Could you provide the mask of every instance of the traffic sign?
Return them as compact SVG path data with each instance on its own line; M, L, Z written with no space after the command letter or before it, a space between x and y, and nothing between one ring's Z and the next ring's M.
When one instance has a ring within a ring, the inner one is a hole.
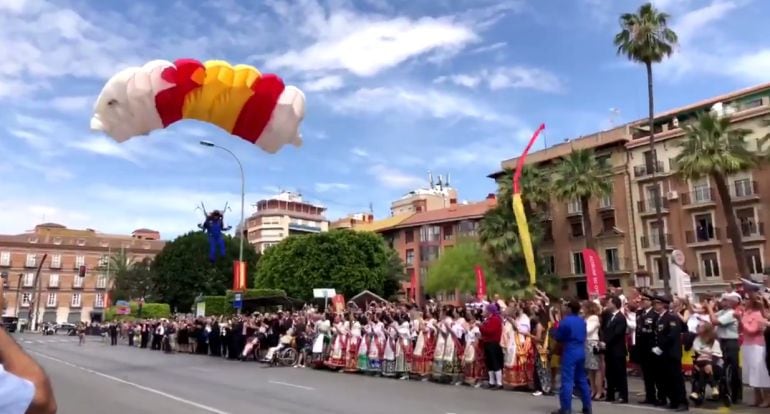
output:
M240 293L235 293L234 296L233 304L233 308L238 309L242 309L242 304L243 306L242 299L242 294Z

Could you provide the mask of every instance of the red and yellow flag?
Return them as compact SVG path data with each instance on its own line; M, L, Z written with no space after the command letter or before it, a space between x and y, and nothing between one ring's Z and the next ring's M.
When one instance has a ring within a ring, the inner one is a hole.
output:
M513 178L513 210L518 228L520 243L529 275L530 285L535 285L536 281L536 269L533 248L526 215L521 195L521 190L519 182L526 157L529 151L541 132L545 129L545 124L541 124L535 132L529 142L522 154L519 156Z

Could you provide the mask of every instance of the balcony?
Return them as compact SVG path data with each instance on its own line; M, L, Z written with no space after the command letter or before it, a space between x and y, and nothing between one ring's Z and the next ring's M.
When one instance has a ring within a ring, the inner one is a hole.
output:
M765 236L764 227L763 223L746 222L742 222L740 225L740 230L743 237L747 239L761 238Z
M758 183L755 181L746 180L737 180L732 182L730 186L730 194L732 202L750 201L759 199Z
M660 246L659 238L657 234L654 234L650 236L641 236L641 245L643 249L658 249L662 246ZM667 248L673 245L672 239L672 235L669 233L665 233L664 236Z
M650 214L655 213L656 205L655 200L648 199L646 200L641 200L637 202L638 211L642 214ZM661 197L660 202L661 200L661 210L666 213L669 207L668 199Z
M604 261L605 274L611 274L628 273L633 270L632 263L630 258L617 258L608 261L605 256Z
M639 179L650 177L655 173L655 166L657 166L657 173L664 173L664 163L658 160L658 161L638 165L633 167L634 174L634 178Z
M75 276L75 278L72 284L72 289L83 289L84 285L82 278Z
M693 231L689 230L685 232L686 242L689 245L695 245L717 243L718 245L722 239L723 241L723 234L720 228L710 228L709 230Z
M690 192L681 194L681 201L683 208L687 209L690 208L705 207L714 206L716 199L715 190L709 187L703 187Z

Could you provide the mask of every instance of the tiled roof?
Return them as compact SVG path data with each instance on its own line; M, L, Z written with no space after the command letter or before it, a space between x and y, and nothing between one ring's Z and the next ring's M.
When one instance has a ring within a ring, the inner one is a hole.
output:
M47 224L36 226L35 231L12 235L0 235L0 245L4 244L54 245L63 248L73 247L86 248L142 249L159 250L165 245L165 241L157 240L145 240L136 238L129 235L120 235L101 233L91 229L82 230L65 228L64 226Z
M370 223L365 223L358 225L354 226L354 230L359 231L367 231L376 232L384 230L390 228L395 227L411 217L416 214L412 213L407 213L409 214L404 214L392 216L388 218L381 220L377 220Z
M393 226L399 228L415 226L432 223L437 223L482 217L489 209L493 208L496 204L495 200L491 199L479 202L467 204L459 204L451 207L423 212L415 214L399 224Z

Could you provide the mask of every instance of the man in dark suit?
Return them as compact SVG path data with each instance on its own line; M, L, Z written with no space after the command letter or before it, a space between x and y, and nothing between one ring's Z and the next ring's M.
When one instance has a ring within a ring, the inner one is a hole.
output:
M656 324L655 343L652 352L656 356L655 362L659 368L657 381L659 390L664 390L669 403L669 408L679 412L688 411L688 402L686 396L685 384L681 361L682 357L682 343L681 339L682 323L680 317L669 310L671 298L667 296L659 296L654 299L655 310L660 314Z
M625 337L627 326L627 322L624 315L620 311L622 304L620 298L614 296L609 298L607 305L608 316L604 325L601 331L601 341L604 343L607 386L607 401L621 403L628 403L628 387L626 367L627 349Z
M652 296L644 293L641 298L641 308L637 314L637 318L635 342L633 354L633 359L641 368L644 383L645 397L640 403L651 405L660 405L660 401L665 400L662 390L656 388L656 365L654 361L654 355L651 350L655 345L655 332L659 315L655 311L652 306Z

